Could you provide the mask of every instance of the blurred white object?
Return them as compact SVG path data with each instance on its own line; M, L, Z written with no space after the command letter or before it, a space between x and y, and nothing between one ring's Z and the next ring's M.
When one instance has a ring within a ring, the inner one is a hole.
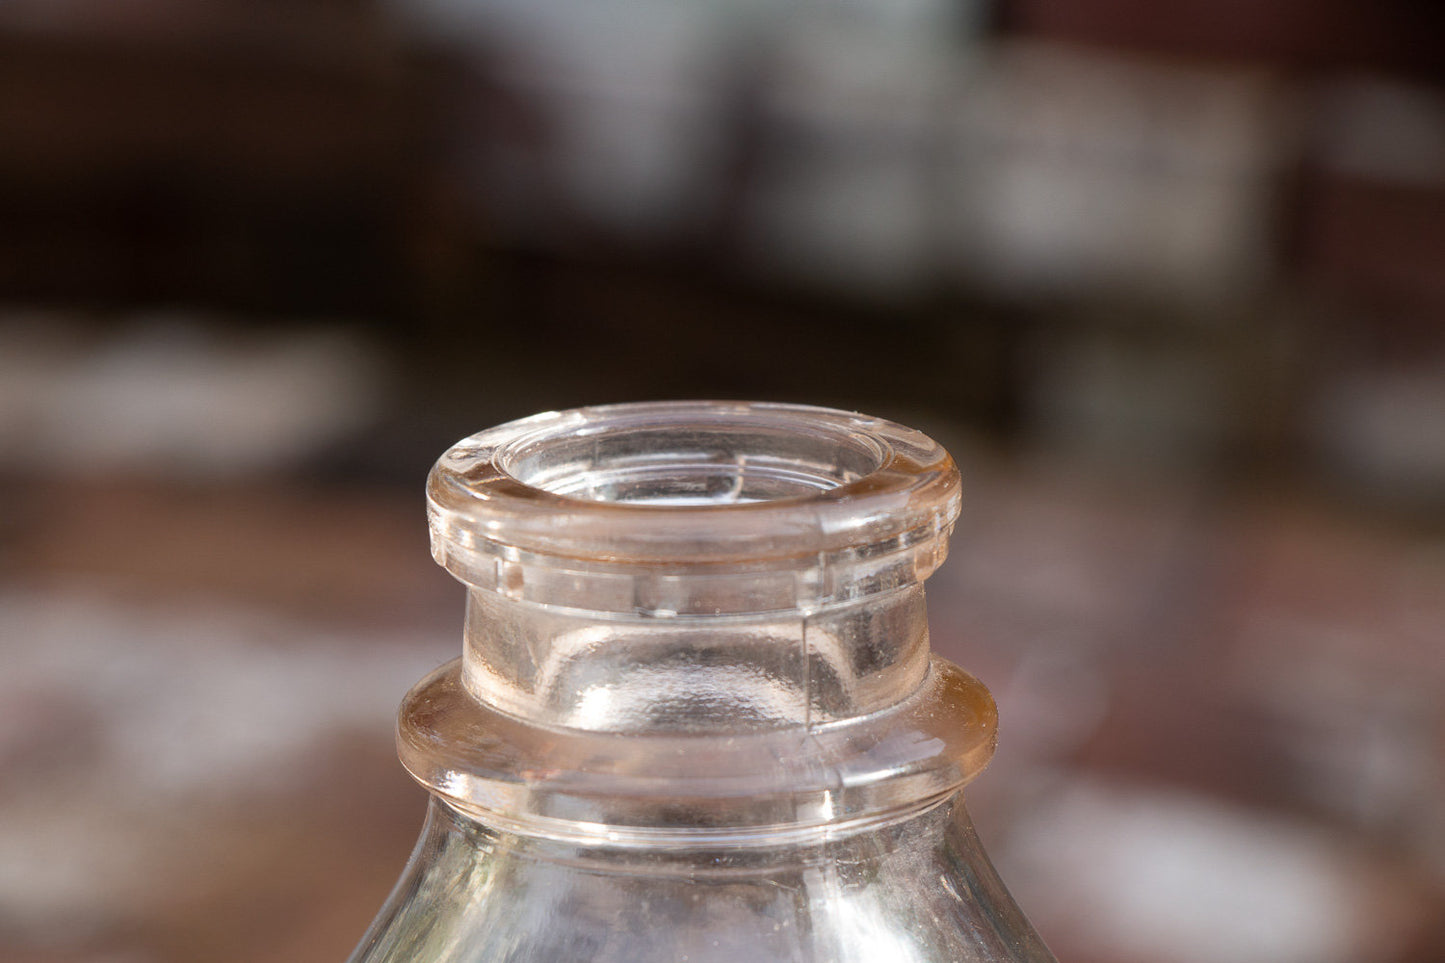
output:
M908 290L927 280L933 263L934 146L937 142L941 100L959 46L925 30L890 36L842 22L822 22L785 33L777 44L773 82L761 93L763 134L758 149L756 182L751 186L747 256L757 268L866 293Z
M101 337L51 318L11 318L0 326L0 466L42 472L118 472L140 475L235 475L279 469L370 423L381 407L383 377L380 363L359 339L340 330L238 335L183 319L142 322Z
M1270 232L1277 170L1297 148L1291 115L1281 94L1260 76L1240 70L1208 70L1034 44L1005 45L961 68L953 98L957 161L952 171L951 264L972 281L1008 293L1035 296L1120 292L1152 294L1168 303L1230 301L1254 290L1271 275Z
M478 192L512 235L530 240L569 227L540 224L539 204L512 200L530 193L558 202L594 227L634 242L668 242L718 230L715 218L740 217L743 255L754 267L849 285L886 286L913 279L927 266L927 177L921 147L939 126L935 92L942 67L968 43L983 15L981 1L907 0L800 3L777 0L718 0L686 4L647 0L425 0L390 4L392 15L429 41L461 50L538 113L546 141L541 165L510 159L505 137L461 131Z
M1382 875L1365 860L1305 825L1184 793L1081 781L1045 795L1045 801L1016 823L998 861L1026 885L1016 886L1043 933L1068 930L1074 943L1108 959L1161 963L1352 963L1393 958L1399 937L1391 913L1382 912Z
M719 69L730 28L727 5L662 3L658 0L556 0L427 1L389 4L395 17L426 41L453 49L532 113L541 147L516 144L467 113L461 129L449 132L462 146L457 162L466 169L478 202L490 209L512 240L564 243L577 216L623 238L644 240L673 234L705 214L716 186L724 101ZM568 215L552 224L545 209L559 206Z
M214 825L246 801L285 797L293 786L315 776L316 760L331 740L352 731L383 741L392 726L397 683L435 665L456 645L453 639L323 627L246 609L145 610L83 593L11 593L0 595L0 764L8 776L0 803L0 917L26 940L54 948L85 941L87 932L142 917L174 890L204 883L223 850Z

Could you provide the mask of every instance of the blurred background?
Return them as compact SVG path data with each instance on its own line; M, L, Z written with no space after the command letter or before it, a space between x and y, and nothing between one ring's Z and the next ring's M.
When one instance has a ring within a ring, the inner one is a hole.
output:
M935 646L990 684L1003 714L999 756L969 794L981 833L1002 873L1060 958L1073 963L1440 963L1445 952L1445 6L1424 0L240 0L7 0L0 9L0 954L5 963L342 960L380 905L420 828L424 798L393 758L394 707L422 673L459 653L463 592L428 558L421 483L432 460L456 438L511 417L584 403L702 396L802 401L860 409L927 429L960 459L968 493L951 560L930 584Z

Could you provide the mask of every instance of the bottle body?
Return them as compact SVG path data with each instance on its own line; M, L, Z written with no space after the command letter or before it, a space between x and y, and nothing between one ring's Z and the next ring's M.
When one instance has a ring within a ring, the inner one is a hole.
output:
M817 832L809 839L720 848L624 847L539 838L495 829L433 798L420 844L401 880L352 963L413 963L420 960L453 963L736 963L1052 963L1052 958L993 871L972 827L960 793L881 824Z

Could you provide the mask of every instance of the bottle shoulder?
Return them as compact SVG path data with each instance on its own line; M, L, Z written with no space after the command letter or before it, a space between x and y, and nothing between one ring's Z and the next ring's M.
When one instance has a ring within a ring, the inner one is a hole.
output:
M960 797L955 796L908 818L870 832L765 851L707 850L659 855L621 848L608 851L498 832L434 802L422 846L427 858L416 860L353 963L525 963L677 963L876 963L882 959L899 963L1053 963L1053 959L999 881L977 841Z

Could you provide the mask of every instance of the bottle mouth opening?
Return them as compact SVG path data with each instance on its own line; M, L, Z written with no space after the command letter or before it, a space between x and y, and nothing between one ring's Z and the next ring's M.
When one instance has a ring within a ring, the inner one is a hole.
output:
M890 422L854 413L807 406L732 402L665 402L606 406L545 413L475 434L447 450L428 476L428 502L433 552L438 562L472 587L561 605L569 592L592 608L616 611L755 611L854 593L880 591L924 578L943 557L944 544L959 510L959 476L950 456L926 435ZM884 581L860 577L886 567L892 574ZM776 579L784 571L800 577L797 586Z
M808 432L799 432L794 425L758 423L757 417L728 417L721 411L715 419L704 424L690 419L677 423L601 423L594 427L559 425L520 436L499 449L494 459L499 469L521 484L552 494L581 501L660 508L717 507L801 499L849 485L883 467L889 453L875 438L823 424L811 425Z

